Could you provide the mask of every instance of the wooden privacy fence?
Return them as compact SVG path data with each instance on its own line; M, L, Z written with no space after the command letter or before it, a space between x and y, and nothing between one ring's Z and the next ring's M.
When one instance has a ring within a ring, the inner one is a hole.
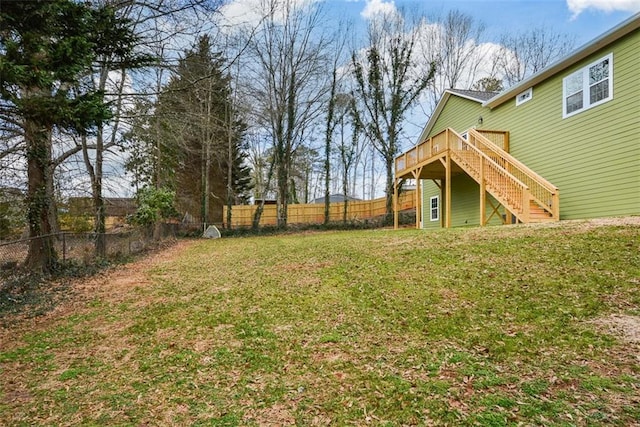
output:
M385 197L368 201L349 201L347 205L347 221L355 221L369 219L382 216L386 214ZM289 204L288 209L287 224L320 224L324 222L324 204ZM252 225L253 216L258 206L254 205L233 205L232 212L231 227L247 227ZM259 226L277 225L277 216L276 205L267 204L264 207ZM415 190L408 190L399 195L399 210L415 209ZM342 221L343 215L344 203L330 203L330 222ZM226 205L223 210L223 217L226 222L227 214Z

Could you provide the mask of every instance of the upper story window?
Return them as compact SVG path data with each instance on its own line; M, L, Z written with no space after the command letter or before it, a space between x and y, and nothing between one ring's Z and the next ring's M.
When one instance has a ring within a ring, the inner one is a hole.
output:
M613 55L610 54L571 74L563 79L563 119L595 106L613 99Z
M531 87L525 91L521 93L516 96L516 106L518 106L532 99L533 92Z

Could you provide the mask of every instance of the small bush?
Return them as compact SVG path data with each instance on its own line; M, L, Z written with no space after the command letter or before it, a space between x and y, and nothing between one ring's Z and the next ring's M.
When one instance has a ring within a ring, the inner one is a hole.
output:
M66 213L59 215L59 221L60 229L70 231L76 233L84 233L89 232L93 230L93 218L89 215L83 215L77 216Z

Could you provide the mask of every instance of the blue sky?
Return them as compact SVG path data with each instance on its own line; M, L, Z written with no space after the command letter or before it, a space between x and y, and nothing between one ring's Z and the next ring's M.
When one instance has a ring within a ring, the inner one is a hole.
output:
M348 21L353 37L352 41L362 40L358 35L365 31L368 20L375 12L402 9L407 14L418 14L426 16L432 22L434 17L443 16L449 11L456 9L466 13L485 25L485 30L479 43L498 43L502 35L520 33L533 28L548 28L561 35L567 35L575 40L574 49L582 46L640 11L640 0L228 0L222 10L223 20L232 28L238 24L251 25L260 21L260 4L266 1L289 1L303 3L311 2L319 3L330 19L328 24L339 21Z
M640 11L640 0L466 0L462 1L450 0L326 0L325 6L330 14L349 18L357 27L365 25L367 11L377 10L390 7L401 8L407 11L422 11L427 17L446 14L449 10L458 9L484 23L486 27L483 41L498 42L501 35L505 33L518 33L530 28L545 26L575 38L577 47L586 43Z

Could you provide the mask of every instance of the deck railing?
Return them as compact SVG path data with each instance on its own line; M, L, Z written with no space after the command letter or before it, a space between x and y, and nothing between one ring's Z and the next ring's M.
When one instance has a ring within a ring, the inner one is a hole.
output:
M432 137L423 141L416 146L397 157L395 161L396 173L409 169L424 161L440 154L444 154L447 147L448 128ZM508 132L495 130L481 130L480 133L486 138L502 149L508 151L509 140L508 137Z
M416 146L397 157L395 161L396 173L409 169L430 158L445 153L447 146L447 132L446 130L420 143Z
M497 146L506 152L510 152L509 139L509 132L498 130L476 129L477 133L478 132Z

